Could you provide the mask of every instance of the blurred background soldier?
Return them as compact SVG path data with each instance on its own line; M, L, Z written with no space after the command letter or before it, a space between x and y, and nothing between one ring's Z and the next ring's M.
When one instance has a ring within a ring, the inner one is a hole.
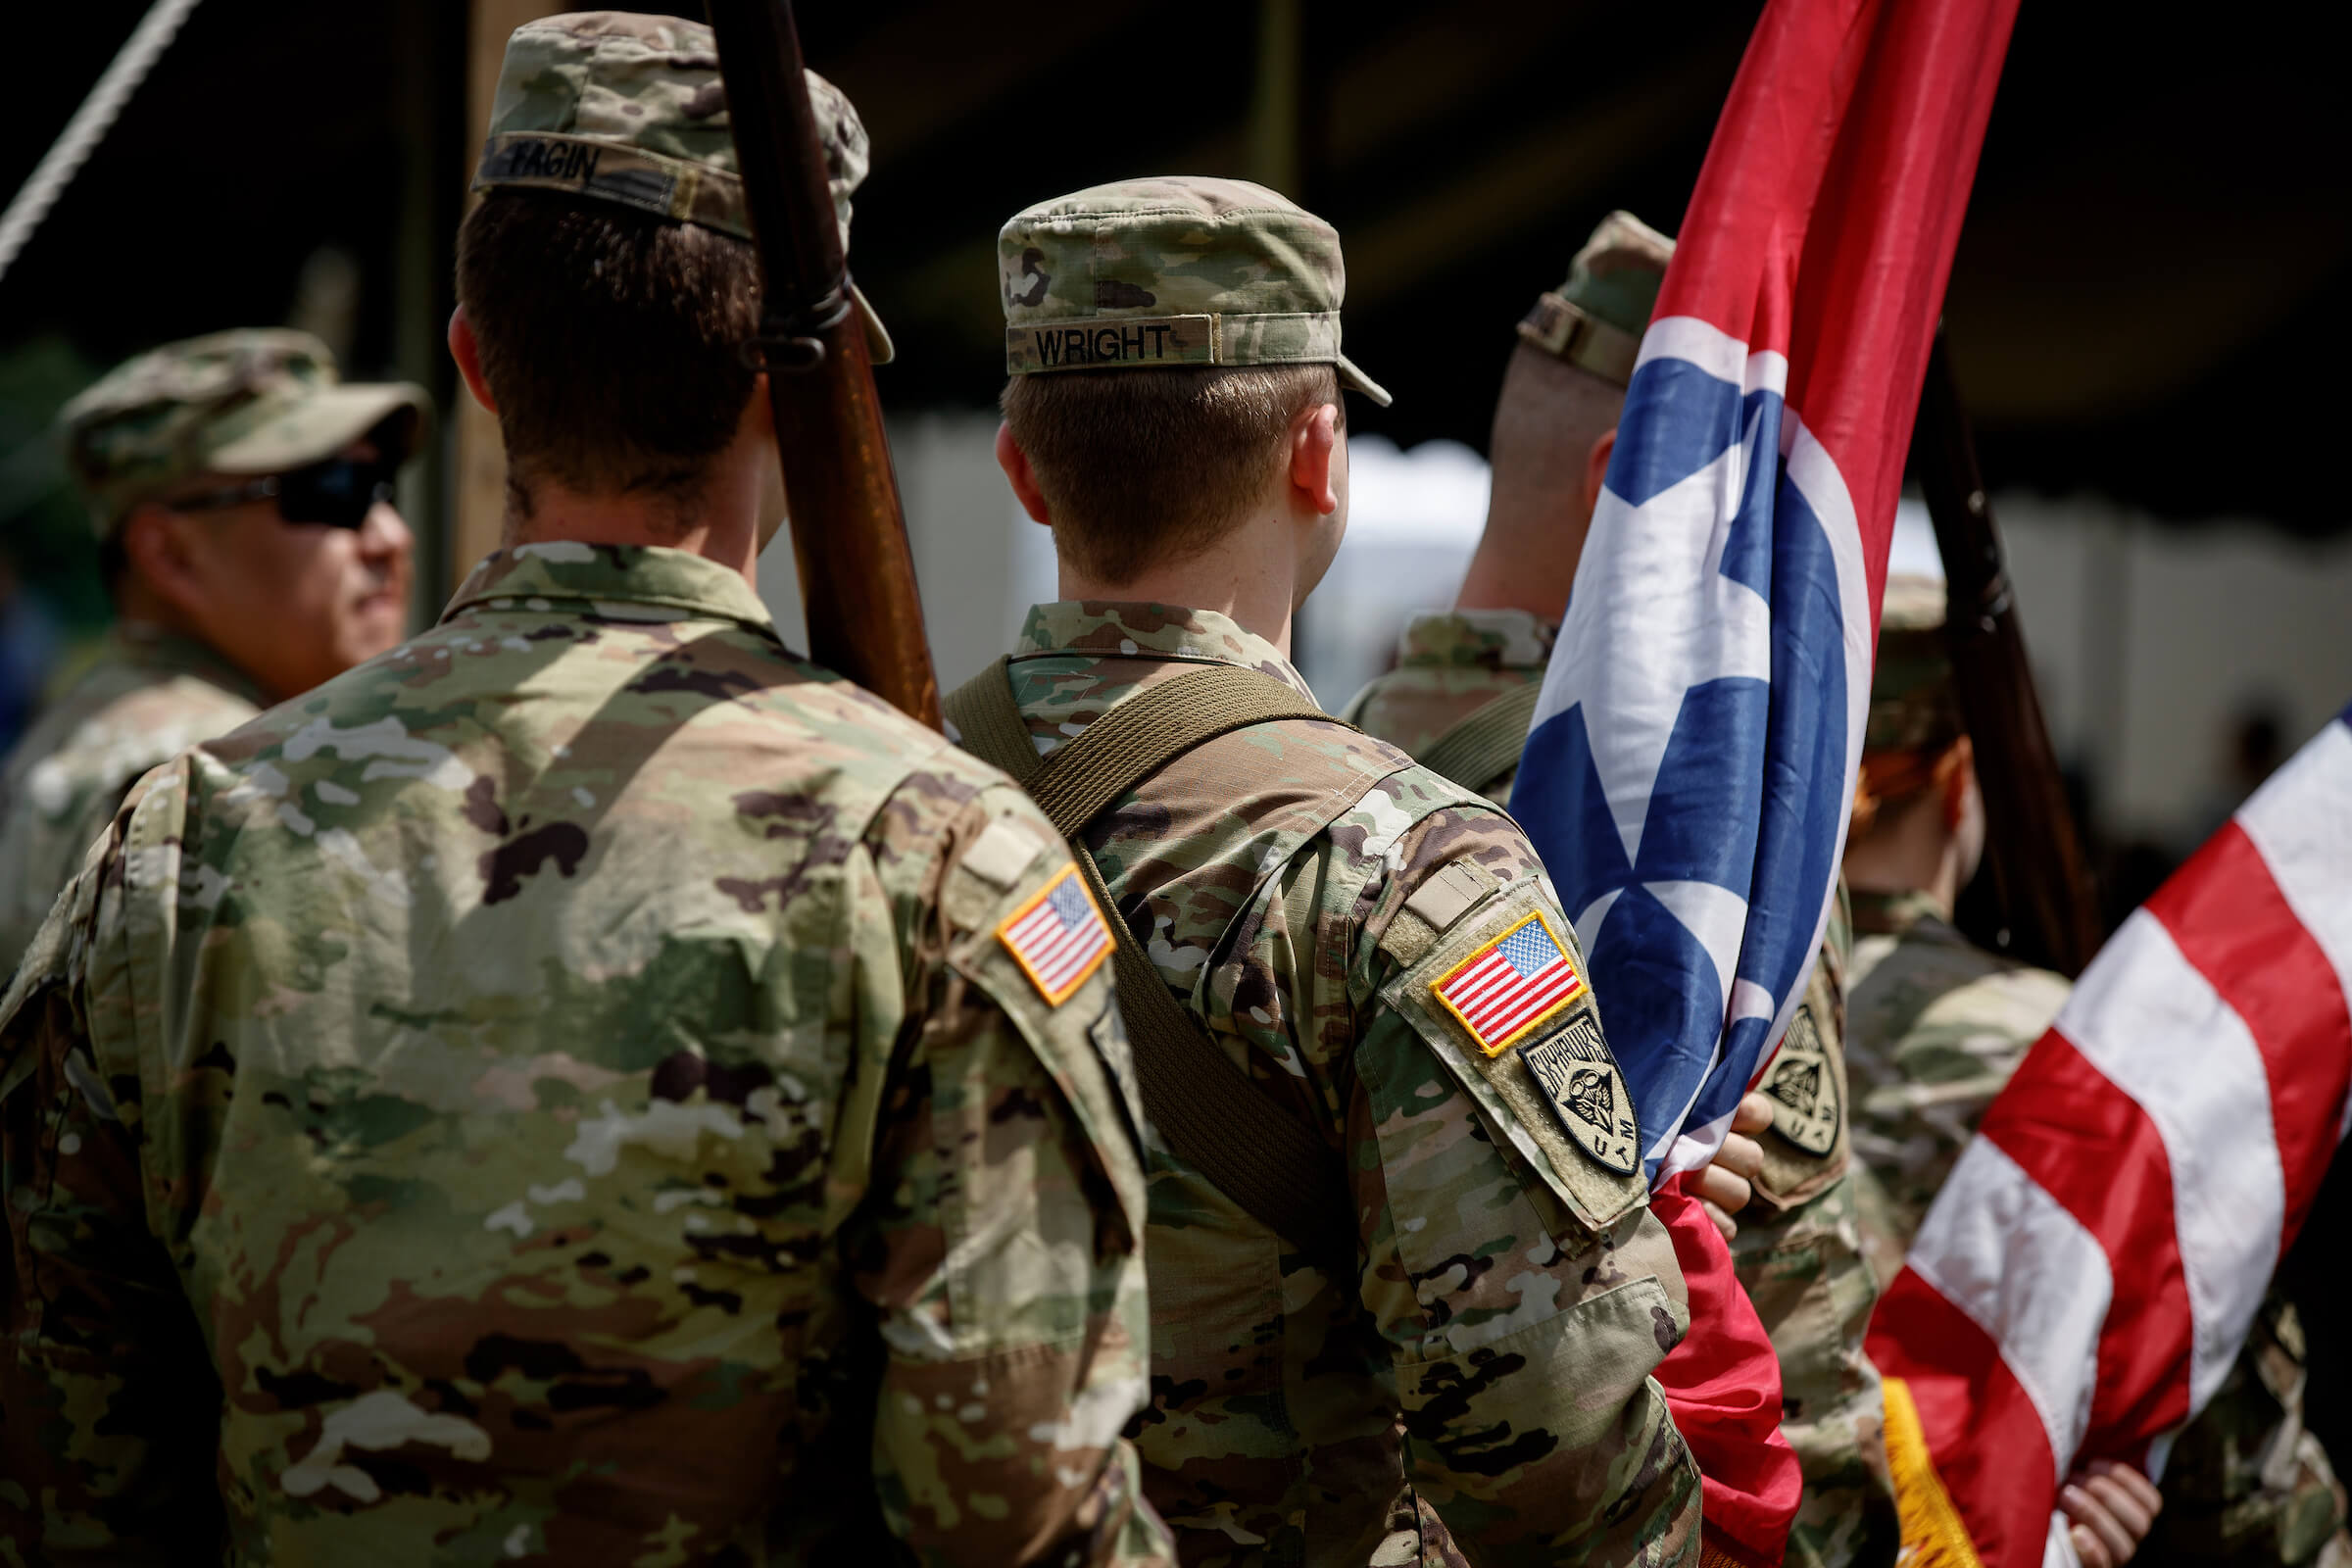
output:
M1597 225L1559 288L1542 296L1521 324L1493 418L1493 480L1487 525L1452 611L1416 614L1401 636L1396 666L1356 696L1348 710L1366 730L1407 748L1427 765L1507 807L1523 742L1606 471L1628 384L1674 242L1622 211ZM1844 1107L1842 973L1850 939L1842 915L1834 915L1817 974L1758 1093L1745 1101L1723 1151L1696 1188L1731 1240L1738 1273L1773 1341L1783 1373L1784 1429L1802 1464L1805 1494L1787 1552L1790 1564L1891 1564L1899 1540L1886 1465L1879 1379L1860 1344L1878 1290L1862 1254Z
M2068 999L2067 980L1974 947L1951 925L1955 898L1975 874L1984 847L1984 809L1944 637L1945 596L1940 580L1897 575L1887 582L1857 799L1845 858L1856 938L1849 987L1848 1047L1854 1093L1854 1146L1870 1171L1863 1203L1869 1249L1881 1277L1888 1280L1986 1107ZM2176 1442L2162 1473L2163 1510L2143 1551L2156 1560L2260 1563L2349 1562L2344 1495L2318 1439L2302 1427L2305 1339L2295 1306L2274 1289L2257 1317L2243 1352L2209 1405Z
M1119 1429L1145 1399L1144 1172L1119 1076L1126 1046L1068 852L1016 788L885 705L788 655L747 579L781 514L767 389L743 359L762 307L710 33L702 24L602 12L530 24L513 34L460 256L451 346L470 391L498 414L511 460L507 548L475 568L435 630L149 775L34 943L0 1027L0 1196L20 1267L4 1276L0 1523L26 1560L865 1561L895 1535L924 1562L1153 1563L1167 1554ZM843 227L868 144L845 97L809 78Z
M1062 601L1032 608L1014 652L949 702L967 743L1028 779L1100 873L1121 919L1122 1002L1144 1061L1187 1065L1151 1104L1160 1134L1152 1168L1152 1401L1138 1432L1149 1487L1188 1562L1442 1562L1455 1546L1479 1562L1692 1561L1697 1551L1699 1482L1648 1372L1690 1326L1672 1245L1647 1208L1628 1098L1602 1039L1574 937L1519 830L1486 802L1324 716L1289 660L1294 615L1341 545L1348 497L1341 388L1389 401L1341 352L1342 257L1334 229L1270 190L1237 181L1181 177L1100 186L1021 212L999 240L1009 380L997 454L1028 516L1053 528ZM1303 1147L1296 1181L1251 1182L1218 1167L1218 1133L1255 1120L1273 1129L1242 1154ZM1147 756L1129 740L1163 710L1165 746ZM1277 1200L1304 1193L1308 1212L1285 1216ZM1102 778L1083 800L1063 780Z
M426 397L416 386L342 384L326 347L306 332L248 328L170 344L122 365L70 404L59 418L70 468L89 507L118 621L94 662L29 728L0 770L0 970L13 965L134 781L153 766L396 645L406 632L411 583L412 533L390 503L393 480L419 437Z
M1474 789L1506 794L1607 468L1638 352L1674 242L1626 212L1606 217L1573 260L1567 281L1542 296L1521 323L1494 410L1490 443L1492 479L1485 526L1451 609L1414 615L1400 639L1396 667L1353 698L1346 714Z

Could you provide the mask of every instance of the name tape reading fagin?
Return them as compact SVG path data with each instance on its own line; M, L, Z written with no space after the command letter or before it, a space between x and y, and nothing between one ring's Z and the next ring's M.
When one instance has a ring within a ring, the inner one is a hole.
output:
M553 133L505 132L488 139L473 187L519 186L586 195L749 238L748 221L743 213L740 182L731 174L612 143Z

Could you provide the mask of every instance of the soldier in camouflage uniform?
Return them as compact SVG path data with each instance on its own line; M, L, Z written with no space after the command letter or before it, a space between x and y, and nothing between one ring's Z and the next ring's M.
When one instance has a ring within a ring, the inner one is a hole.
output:
M2071 988L2065 978L1976 948L1951 925L1953 899L1977 868L1984 832L1972 759L1944 639L1942 583L1898 575L1887 582L1854 826L1846 854L1857 938L1847 995L1854 1147L1871 1173L1864 1194L1865 1234L1876 1267L1888 1279L1987 1106L2063 1005ZM2305 1340L2294 1305L2274 1290L2254 1323L2245 1349L2209 1405L2175 1443L2162 1479L2163 1509L2142 1551L2150 1560L2301 1564L2352 1562L2344 1494L2318 1440L2302 1426Z
M1976 948L1950 924L1954 896L1974 872L1983 848L1983 817L1973 803L1973 773L1944 637L1941 582L1898 573L1887 582L1848 858L1857 939L1849 1013L1856 1147L1873 1175L1865 1226L1874 1263L1886 1279L1899 1269L1912 1238L1988 1104L2062 1006L2071 989L2065 977ZM1897 864L1898 837L1920 838L1933 865ZM1962 808L1936 813L1946 797Z
M1646 1200L1630 1138L1613 1149L1534 1075L1541 1052L1589 1038L1591 1090L1623 1092L1593 1019L1573 936L1523 834L1485 801L1329 719L1288 718L1238 731L1180 757L1089 822L1082 833L1130 935L1230 1064L1240 1093L1267 1096L1315 1136L1344 1172L1352 1215L1334 1213L1327 1249L1290 1245L1162 1141L1151 1147L1152 1404L1136 1429L1149 1490L1189 1564L1695 1561L1699 1483L1649 1371L1689 1327L1680 1270ZM1292 612L1328 563L1347 516L1342 386L1388 401L1340 352L1341 254L1332 228L1267 189L1233 181L1182 177L1101 186L1029 209L1004 225L999 249L1011 378L998 454L1030 515L1054 527L1064 601L1034 607L1003 669L1032 745L1046 757L1123 705L1204 666L1246 667L1313 704L1288 656ZM1525 1021L1482 1026L1447 1004L1446 979L1518 929L1567 967L1575 986Z
M407 628L413 537L388 501L391 478L413 445L427 401L416 386L342 384L326 347L305 332L248 328L173 343L126 362L73 401L59 417L70 467L90 509L118 616L98 658L23 737L0 769L0 974L10 970L133 783L152 766L398 643Z
M895 1537L922 1562L1166 1562L1122 1427L1145 1398L1144 1176L1119 1015L1100 974L1046 999L997 933L1068 871L1069 852L1014 786L879 702L787 653L748 577L778 514L759 500L776 457L762 386L737 356L760 307L710 31L699 24L609 13L530 23L509 46L478 206L462 237L455 351L474 394L498 409L512 466L508 547L475 568L434 630L147 775L44 927L0 1014L0 1192L13 1245L0 1304L0 1532L19 1561L742 1563L880 1560ZM865 140L845 100L812 77L844 225ZM598 186L598 163L696 191L690 213L645 212L648 178Z
M1603 476L1634 358L1673 248L1671 241L1623 212L1602 220L1558 290L1544 295L1523 322L1494 416L1490 520L1454 610L1417 614L1402 633L1396 666L1367 687L1348 708L1366 730L1399 744L1507 808L1523 737ZM1860 1344L1878 1290L1864 1257L1844 1114L1843 975L1850 939L1842 906L1835 912L1816 976L1762 1087L1749 1101L1733 1139L1699 1189L1739 1215L1731 1237L1736 1272L1771 1337L1783 1370L1784 1429L1803 1468L1804 1497L1787 1548L1789 1564L1847 1566L1892 1562L1899 1538L1886 1459L1879 1376ZM1517 700L1524 709L1483 748L1462 746L1463 724L1494 702Z

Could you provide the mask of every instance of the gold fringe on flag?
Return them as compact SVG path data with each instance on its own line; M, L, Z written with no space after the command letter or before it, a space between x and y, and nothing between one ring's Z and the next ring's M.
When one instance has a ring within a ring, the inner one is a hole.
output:
M1901 1525L1900 1568L1984 1568L1961 1517L1937 1473L1915 1406L1902 1378L1884 1378L1885 1435L1894 1495Z

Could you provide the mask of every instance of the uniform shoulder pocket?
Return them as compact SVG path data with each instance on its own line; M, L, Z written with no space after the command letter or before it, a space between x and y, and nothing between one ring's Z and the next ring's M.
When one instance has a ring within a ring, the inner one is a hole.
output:
M1479 1103L1489 1119L1588 1229L1604 1230L1646 1202L1638 1120L1628 1088L1606 1044L1583 957L1571 929L1536 878L1526 878L1459 914L1380 992L1382 1001L1399 1014Z
M1113 914L1100 906L1062 844L1039 829L1003 817L986 831L951 875L952 911L961 929L950 955L951 964L1003 1011L1066 1096L1120 1200L1132 1235L1141 1239L1145 1222L1143 1118L1129 1043L1108 983Z
M1849 1162L1847 1077L1838 1017L1844 1008L1832 976L1832 954L1826 952L1778 1050L1756 1088L1773 1102L1770 1134L1761 1141L1765 1157L1756 1185L1758 1197L1770 1207L1785 1209L1818 1196L1842 1175Z

